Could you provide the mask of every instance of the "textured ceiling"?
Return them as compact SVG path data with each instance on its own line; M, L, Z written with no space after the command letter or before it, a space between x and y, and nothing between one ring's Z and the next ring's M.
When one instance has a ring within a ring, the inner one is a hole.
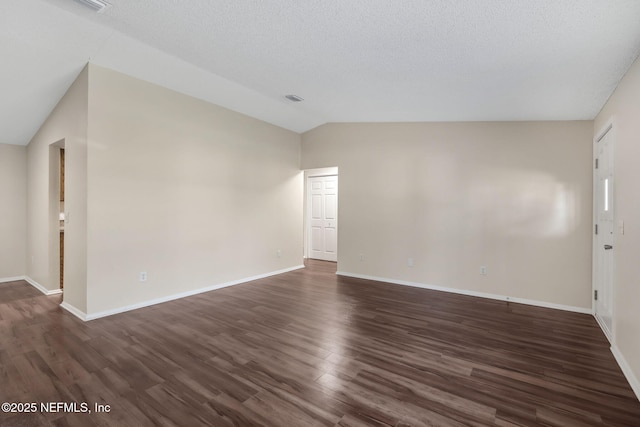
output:
M357 0L110 0L111 7L99 15L71 0L1 0L0 5L0 142L26 145L88 60L301 133L325 122L372 121L592 120L640 51L640 0ZM306 101L294 105L282 97L293 92Z

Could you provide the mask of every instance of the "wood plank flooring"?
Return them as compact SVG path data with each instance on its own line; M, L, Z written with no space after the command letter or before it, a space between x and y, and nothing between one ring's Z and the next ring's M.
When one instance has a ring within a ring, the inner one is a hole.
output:
M85 323L59 308L60 296L44 296L25 282L0 284L0 402L71 402L110 405L109 413L42 412L23 414L0 413L1 426L281 426L540 426L640 426L640 405L610 353L609 345L592 316L336 276L334 263L310 261L305 269Z

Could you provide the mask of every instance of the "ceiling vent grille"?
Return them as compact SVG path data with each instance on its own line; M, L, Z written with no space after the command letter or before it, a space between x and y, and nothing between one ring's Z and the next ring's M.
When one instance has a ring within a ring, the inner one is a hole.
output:
M102 12L109 7L110 7L110 4L101 0L75 0L76 2L81 4L89 8L90 8L98 13Z
M298 96L293 94L288 94L290 95L285 95L285 98L293 102L300 102L304 99Z

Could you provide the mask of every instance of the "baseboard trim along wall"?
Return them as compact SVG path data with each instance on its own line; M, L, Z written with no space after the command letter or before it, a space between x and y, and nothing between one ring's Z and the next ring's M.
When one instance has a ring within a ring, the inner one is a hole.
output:
M491 299L549 308L592 315L593 313L592 309L558 304L541 301L532 300L507 296L446 287L437 286L420 283L394 279L345 272L337 270L336 274L343 276L375 281L420 288L431 290L453 293L464 295Z
M18 276L14 277L0 278L0 283L4 283L17 281L24 280L24 276Z
M20 281L24 280L42 293L46 295L54 295L62 293L62 289L49 290L34 280L27 276L16 276L18 277L0 278L0 283Z
M594 318L598 325L609 342L611 344L613 344L612 338L610 334L604 324L599 317L595 314L595 309L594 311Z
M626 360L616 345L612 345L611 350L617 362L626 378L639 401L640 401L640 382L631 369Z
M162 303L195 295L219 289L244 283L284 273L304 268L304 265L298 265L296 266L258 275L240 279L193 290L163 297L113 309L90 314L84 313L69 304L63 303L60 306L84 321L88 321L117 314L142 308Z
M87 316L86 313L85 313L68 303L63 301L60 305L61 307L67 311L80 319L80 320L85 321L87 320Z
M24 279L26 281L41 292L46 295L52 295L61 294L62 290L61 289L49 290L34 280L27 276L25 276Z

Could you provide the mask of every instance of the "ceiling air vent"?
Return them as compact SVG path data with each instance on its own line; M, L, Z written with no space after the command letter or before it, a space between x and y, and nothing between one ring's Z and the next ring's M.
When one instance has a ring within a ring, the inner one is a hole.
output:
M290 95L285 95L285 98L293 102L300 102L304 99L298 96L293 94L288 94Z
M110 4L104 1L100 0L75 0L76 2L86 6L90 8L98 13L102 12L110 6Z

